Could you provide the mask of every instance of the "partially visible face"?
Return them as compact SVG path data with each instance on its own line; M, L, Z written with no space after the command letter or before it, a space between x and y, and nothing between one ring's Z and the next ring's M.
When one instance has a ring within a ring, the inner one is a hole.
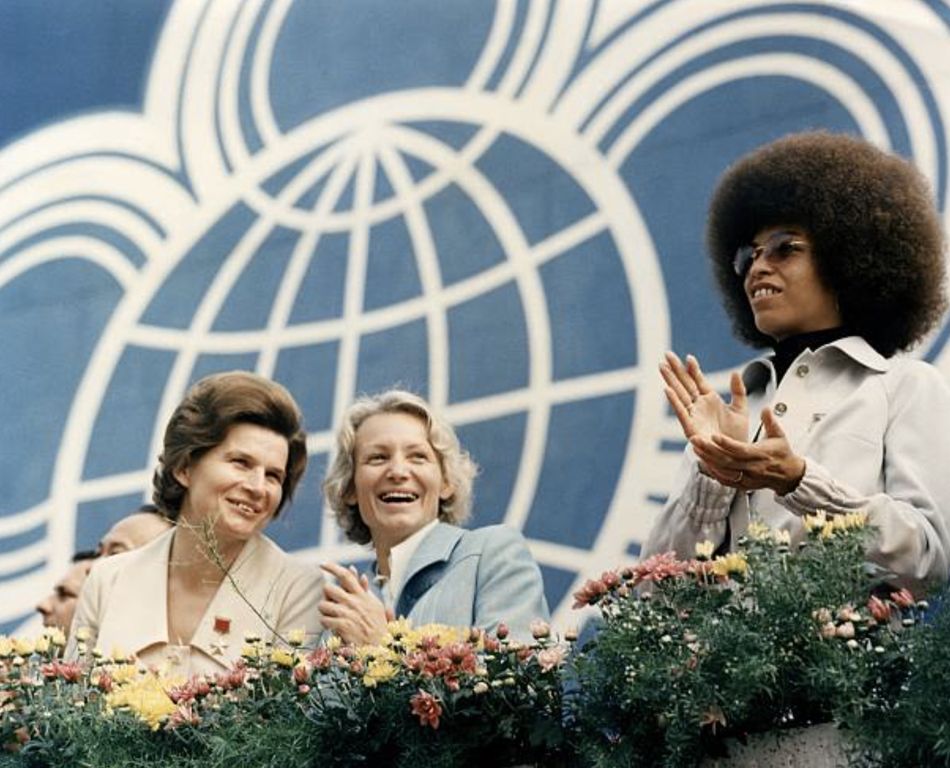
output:
M439 502L451 497L453 490L444 480L440 459L429 441L425 421L411 414L397 412L377 414L366 419L357 429L354 452L355 467L353 492L344 500L349 504L357 504L362 521L369 527L375 547L387 551L438 517Z
M281 500L289 450L287 438L269 429L255 424L239 423L231 427L222 443L203 454L195 463L175 472L175 477L186 490L178 520L197 526L211 524L218 542L223 545L245 542L264 528L274 515Z
M54 587L52 593L37 604L36 609L43 617L43 626L48 627L56 627L62 629L64 633L68 633L76 607L78 597L94 560L88 559L71 564L66 573Z
M757 233L751 246L767 246L767 250L774 248L772 257L762 256L754 259L746 272L743 284L758 330L778 341L793 335L832 328L841 325L841 319L835 296L819 276L812 252L812 245L807 233L794 227L781 226L767 228ZM793 241L796 247L778 248L785 240Z
M167 519L156 513L142 512L132 514L116 522L112 527L103 537L99 545L99 554L103 556L109 556L138 548L149 542L174 525Z

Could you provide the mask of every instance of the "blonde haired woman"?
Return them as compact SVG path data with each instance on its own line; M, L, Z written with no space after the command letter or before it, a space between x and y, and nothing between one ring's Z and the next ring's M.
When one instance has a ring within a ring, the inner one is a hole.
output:
M401 390L391 390L357 400L347 411L337 435L337 452L324 484L326 498L347 538L360 544L371 544L377 557L372 575L361 575L331 563L323 567L337 579L337 585L327 585L319 607L323 624L348 642L372 642L382 635L388 616L407 617L416 624L432 622L495 629L504 621L517 636L529 637L531 620L548 618L541 574L520 533L501 525L468 530L458 527L470 514L473 481L478 468L460 445L452 426L417 395Z

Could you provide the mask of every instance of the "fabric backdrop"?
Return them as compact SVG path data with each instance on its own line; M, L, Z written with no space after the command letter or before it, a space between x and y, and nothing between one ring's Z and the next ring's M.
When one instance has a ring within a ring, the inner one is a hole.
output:
M93 546L111 523L146 499L164 422L191 381L212 371L244 367L275 378L291 389L305 412L311 463L294 506L269 529L278 543L308 559L365 560L367 551L341 541L317 491L340 415L354 395L398 384L417 390L446 411L481 467L473 524L504 522L523 531L544 570L547 592L559 624L571 623L570 593L583 578L634 559L665 494L683 445L665 404L655 367L665 349L696 353L719 385L750 352L733 340L712 289L701 240L710 187L728 163L753 147L791 131L820 127L859 134L913 159L932 183L942 211L947 211L950 91L950 5L940 0L841 0L797 3L760 0L61 0L2 0L0 18L0 632L19 628L77 550ZM916 352L950 373L945 327Z

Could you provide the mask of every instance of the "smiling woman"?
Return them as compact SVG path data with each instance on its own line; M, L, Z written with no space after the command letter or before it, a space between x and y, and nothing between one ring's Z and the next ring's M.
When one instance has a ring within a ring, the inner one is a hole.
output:
M940 221L925 181L911 164L854 137L821 133L788 136L748 154L723 175L711 201L707 237L713 271L738 338L773 351L731 375L729 402L711 388L695 358L668 353L660 368L668 399L689 442L675 486L642 554L672 551L689 558L700 543L723 552L734 548L754 518L789 534L794 544L804 538L802 516L820 510L832 516L865 509L878 534L867 555L885 578L920 591L945 583L950 571L950 476L943 465L950 452L950 387L931 365L894 354L915 345L939 320L946 306L944 244Z
M356 401L347 411L337 435L337 452L324 484L326 498L348 538L359 543L371 543L377 556L373 573L360 575L330 562L323 567L338 580L336 585L327 585L320 609L324 624L347 642L376 642L383 635L388 617L406 617L418 624L434 622L495 630L504 621L516 637L530 637L530 621L549 618L540 571L520 534L502 525L469 530L456 527L469 515L473 480L478 468L460 445L452 427L422 399L408 391L392 390Z
M153 481L155 502L166 516L176 521L175 527L147 546L102 560L92 571L82 593L72 628L88 630L86 648L131 653L144 663L169 666L172 672L188 673L224 671L239 659L246 632L280 644L292 630L302 630L312 641L321 630L316 606L320 598L322 577L318 571L292 559L261 533L290 499L307 465L306 445L298 407L284 387L251 373L231 372L208 377L193 385L173 414L165 431L163 452ZM72 632L67 656L80 656L81 635Z

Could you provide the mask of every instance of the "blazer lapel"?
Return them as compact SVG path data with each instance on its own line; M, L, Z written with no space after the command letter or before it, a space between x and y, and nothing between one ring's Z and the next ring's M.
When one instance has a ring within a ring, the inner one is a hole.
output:
M463 529L439 522L422 541L410 559L397 603L395 613L397 617L408 616L419 599L439 580L454 550L464 533Z
M128 560L110 598L109 609L116 612L118 620L108 622L116 631L98 638L98 642L103 652L109 654L117 647L126 652L136 653L156 643L167 643L167 583L168 563L174 529L140 549L128 553Z
M230 577L225 577L200 622L190 644L225 666L229 666L240 654L247 632L256 632L262 639L271 640L271 634L267 626L276 627L277 617L272 614L274 606L270 599L277 573L268 572L266 565L266 549L260 536L255 536L246 543L243 551L231 569ZM256 614L255 609L261 613L266 623Z

